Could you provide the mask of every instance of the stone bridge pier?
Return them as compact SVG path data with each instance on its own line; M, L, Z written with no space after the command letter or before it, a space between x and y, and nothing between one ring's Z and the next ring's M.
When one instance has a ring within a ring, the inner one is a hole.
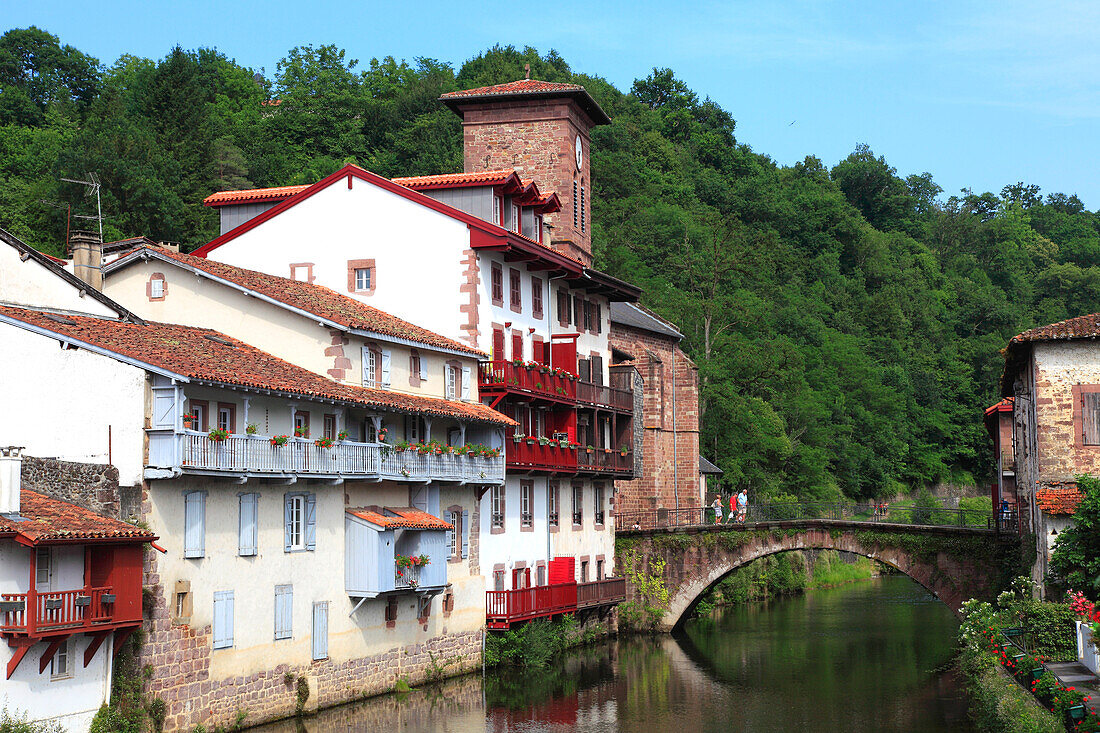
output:
M870 530L866 523L825 520L801 520L732 527L699 527L618 532L617 563L628 577L647 582L627 582L627 602L662 610L658 628L669 631L684 621L698 601L723 578L737 568L768 555L794 550L823 549L845 551L874 559L904 573L940 599L957 615L964 601L973 597L991 600L1018 571L1020 556L1019 538L999 536L992 531L945 527L919 527L908 525L879 525ZM667 604L661 604L656 592L647 593L638 586L654 589L657 577L668 594Z

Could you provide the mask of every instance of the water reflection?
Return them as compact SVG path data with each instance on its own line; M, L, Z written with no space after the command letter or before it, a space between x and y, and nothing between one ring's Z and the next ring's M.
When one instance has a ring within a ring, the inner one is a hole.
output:
M852 584L762 606L735 609L693 622L678 636L628 638L585 649L564 658L552 669L527 674L509 670L462 678L400 696L390 695L330 710L300 721L287 721L262 727L263 733L328 733L375 730L474 732L658 731L663 730L705 733L734 730L765 731L813 730L832 731L969 731L965 701L952 674L931 672L950 660L956 621L945 607L905 577L889 577L875 581Z

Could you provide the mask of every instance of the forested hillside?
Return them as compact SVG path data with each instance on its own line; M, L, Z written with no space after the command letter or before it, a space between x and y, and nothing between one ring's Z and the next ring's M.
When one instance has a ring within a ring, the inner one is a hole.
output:
M724 469L726 484L769 494L870 496L951 478L986 483L991 463L980 410L996 399L1002 348L1012 335L1031 326L1100 310L1100 217L1074 197L1015 183L996 193L944 195L930 174L901 176L881 157L862 146L832 167L813 157L786 168L736 140L734 116L661 69L621 91L599 77L575 73L557 53L496 47L458 67L430 59L357 63L334 47L293 48L266 80L217 51L172 49L159 61L125 55L107 66L37 29L10 31L0 39L0 226L48 252L61 253L67 202L77 214L93 213L81 187L58 182L93 170L101 178L108 239L142 234L194 248L217 234L216 214L199 203L213 190L312 182L350 161L387 176L461 170L460 120L436 101L442 92L522 78L524 62L538 79L583 83L615 121L593 133L593 228L597 266L645 287L644 304L681 325L703 381L703 451Z

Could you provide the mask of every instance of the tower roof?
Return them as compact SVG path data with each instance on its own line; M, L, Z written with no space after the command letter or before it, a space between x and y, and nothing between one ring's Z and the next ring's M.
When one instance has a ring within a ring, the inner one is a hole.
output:
M611 120L582 85L549 82L531 79L523 79L513 82L447 93L438 98L461 117L463 106L471 102L503 101L509 99L524 99L571 98L586 112L595 125L610 124Z

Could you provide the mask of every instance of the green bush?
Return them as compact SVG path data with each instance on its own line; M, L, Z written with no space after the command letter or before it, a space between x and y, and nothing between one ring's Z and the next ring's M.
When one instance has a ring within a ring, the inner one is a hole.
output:
M959 504L959 508L963 513L966 526L981 527L985 527L992 515L992 498L989 496L980 496L978 497L965 497L960 499Z
M4 707L0 712L0 733L64 733L64 728L56 722L45 723L28 721L25 715L21 716L16 713L10 712Z
M1020 609L1029 649L1032 653L1052 661L1071 661L1076 659L1076 640L1075 615L1067 603L1046 603L1032 600L1021 604Z
M484 660L486 666L506 665L531 668L546 668L554 657L566 649L589 638L578 633L576 620L571 613L553 621L535 620L518 627L498 633L489 633L486 638Z
M1081 591L1092 600L1100 600L1100 479L1087 475L1081 475L1077 477L1077 486L1085 495L1074 514L1073 524L1058 536L1050 562L1051 582L1064 588Z
M939 519L935 515L935 509L939 508L940 504L931 493L927 487L922 487L913 503L912 507L909 511L909 521L913 524L925 525L932 524L935 519Z

